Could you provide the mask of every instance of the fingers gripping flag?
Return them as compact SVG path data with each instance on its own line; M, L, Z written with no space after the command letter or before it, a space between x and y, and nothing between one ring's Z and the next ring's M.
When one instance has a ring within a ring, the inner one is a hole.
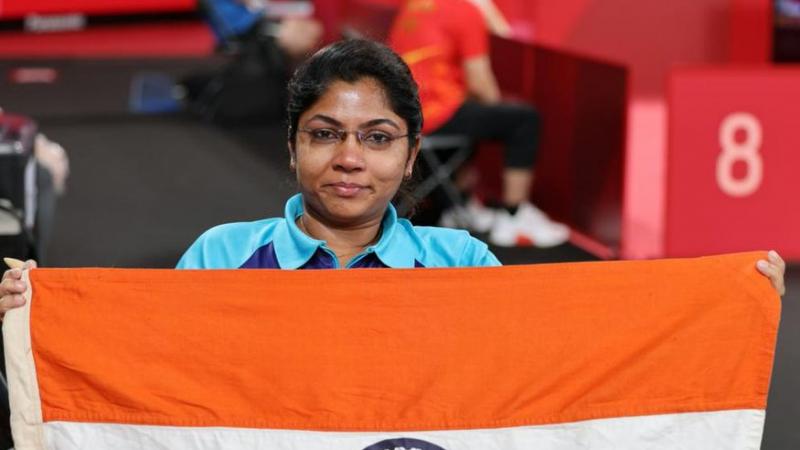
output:
M7 313L4 330L12 409L12 426L17 449L240 449L369 450L710 449L759 449L781 303L767 280L753 268L760 252L697 259L452 269L305 271L255 270L205 271L81 269L36 269L29 272L29 300L24 308Z

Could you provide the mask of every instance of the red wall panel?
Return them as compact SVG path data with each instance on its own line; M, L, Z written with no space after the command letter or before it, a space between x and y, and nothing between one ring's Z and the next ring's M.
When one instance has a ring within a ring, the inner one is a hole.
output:
M632 73L632 96L662 96L669 71L675 64L725 62L729 56L728 40L730 35L731 0L680 0L658 1L626 0L568 0L564 1L539 1L536 5L536 33L537 41L545 44L611 59L630 66Z
M797 131L797 118L800 114L800 69L762 69L710 68L677 71L672 78L669 117L669 145L665 250L667 256L690 256L746 250L776 248L785 258L800 259L800 209L796 205L796 197L800 189L798 170L800 166L800 135Z

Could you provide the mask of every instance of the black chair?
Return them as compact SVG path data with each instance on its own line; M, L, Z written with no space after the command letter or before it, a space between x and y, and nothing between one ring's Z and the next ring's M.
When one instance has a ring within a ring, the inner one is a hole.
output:
M461 193L454 183L453 174L461 165L465 163L472 153L472 142L466 135L435 135L423 137L418 159L426 166L424 179L416 186L412 193L413 198L422 199L434 192L437 188L441 188L449 203L456 207L461 204ZM399 216L406 216L411 209L411 205L404 202L397 206ZM459 220L462 226L466 227L466 219Z
M24 259L36 257L34 235L36 223L37 201L37 168L33 151L37 128L36 123L24 116L5 114L0 115L0 255Z

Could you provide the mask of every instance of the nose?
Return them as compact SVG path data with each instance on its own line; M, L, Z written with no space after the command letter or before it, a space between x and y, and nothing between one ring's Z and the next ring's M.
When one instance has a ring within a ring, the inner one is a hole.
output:
M332 161L334 169L349 172L363 170L365 166L364 152L362 147L354 133L348 133L346 139L336 146L336 152Z

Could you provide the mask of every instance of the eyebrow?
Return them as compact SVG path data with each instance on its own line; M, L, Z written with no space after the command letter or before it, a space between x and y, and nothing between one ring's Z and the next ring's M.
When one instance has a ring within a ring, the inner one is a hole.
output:
M384 124L391 126L399 130L401 129L399 125L395 122L390 119L386 118L380 118L371 120L359 126L359 128L366 128ZM341 127L344 125L341 122L329 116L321 114L316 114L309 119L308 122L315 120L320 120L328 123L334 126Z

